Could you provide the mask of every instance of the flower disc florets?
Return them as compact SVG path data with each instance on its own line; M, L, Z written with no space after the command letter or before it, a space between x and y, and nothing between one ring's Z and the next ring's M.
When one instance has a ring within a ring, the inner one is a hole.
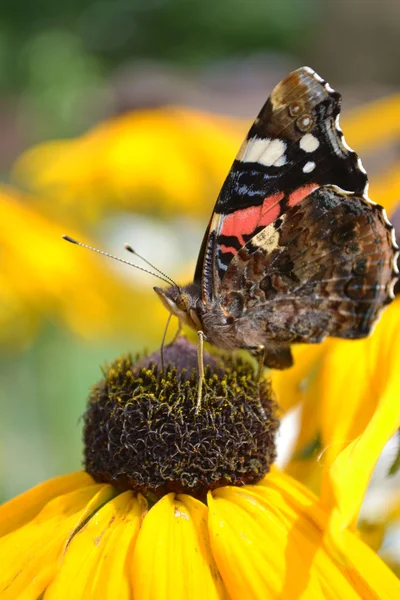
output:
M224 485L239 485L255 483L265 475L275 457L274 437L277 427L270 387L267 382L257 385L252 366L242 362L223 364L207 353L204 357L205 375L201 407L196 409L198 384L196 347L183 338L165 349L165 373L161 375L159 352L134 363L130 357L119 358L105 370L105 378L93 388L85 416L85 470L98 481L110 482L116 487L133 489L147 495L161 496L172 491L204 497L208 490Z

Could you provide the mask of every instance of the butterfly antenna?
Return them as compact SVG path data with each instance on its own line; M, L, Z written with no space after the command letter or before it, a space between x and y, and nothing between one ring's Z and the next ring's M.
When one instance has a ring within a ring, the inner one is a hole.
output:
M180 288L174 280L159 269L156 267L149 261L135 251L129 244L125 243L124 246L126 250L127 250L142 260L161 275L165 278L169 280L173 285L177 287L180 292Z
M163 281L163 282L170 285L170 278L162 277L158 274L134 264L121 258L115 256L103 251L80 242L66 235L63 235L62 238L67 241L73 244L77 245L95 252L115 260L133 267L137 269L152 275Z

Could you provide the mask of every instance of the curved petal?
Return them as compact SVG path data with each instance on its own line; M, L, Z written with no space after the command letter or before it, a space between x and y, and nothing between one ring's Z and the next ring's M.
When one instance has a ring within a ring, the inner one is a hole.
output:
M129 491L114 498L101 507L83 528L75 534L67 547L54 579L46 591L44 600L68 599L75 600L88 600L101 598L105 600L131 600L130 568L135 541L144 515L147 510L147 503L142 496L137 497Z
M5 536L0 539L0 600L14 600L24 595L24 600L36 600L50 583L55 574L60 556L68 542L74 534L93 513L113 496L115 492L111 486L95 484L58 497L50 501L34 519L19 529Z
M319 491L320 485L322 468L316 468L316 460L321 448L321 429L320 372L325 357L329 352L333 340L326 340L323 344L293 346L294 366L286 371L273 371L271 375L273 387L279 406L285 411L297 405L301 406L299 431L290 461L285 468L286 472L304 483L314 491Z
M172 493L165 496L154 505L146 516L136 542L131 572L134 598L142 600L189 600L219 600L226 597L222 583L210 550L207 527L207 506L187 495L176 496Z
M211 545L215 559L230 597L234 600L245 598L249 600L265 600L278 598L284 600L325 598L314 571L310 571L307 553L316 551L318 547L313 545L315 538L315 525L305 526L303 531L290 527L288 519L283 518L281 496L273 490L266 493L261 486L247 486L243 488L221 488L208 495L209 511L209 525ZM296 523L297 513L291 525Z
M310 383L315 377L318 370L319 363L326 351L326 343L321 344L309 345L302 344L300 345L294 345L292 348L294 364L290 369L281 371L277 370L272 370L270 374L275 394L280 408L285 412L289 410L304 400L306 390Z
M342 568L349 580L353 582L354 587L359 590L360 596L363 600L393 600L400 597L400 581L387 565L382 561L368 545L361 541L356 535L349 531L342 531L340 538L332 535L326 539L327 547L331 547L332 540L335 544L334 547L339 559L342 563Z
M345 342L339 342L326 361L324 367L325 386L323 386L323 439L327 447L324 458L326 469L323 482L322 498L328 507L337 507L341 515L342 526L346 527L355 521L375 465L386 443L400 426L400 408L398 400L400 387L400 300L396 300L386 311L374 334L366 340L355 342L353 346Z
M22 526L34 518L42 509L46 504L56 497L89 485L94 483L92 479L87 473L83 471L57 477L36 486L0 506L0 537Z
M298 482L275 470L272 474L265 477L263 481L255 487L262 487L265 494L270 494L272 489L280 493L282 498L280 503L282 518L287 518L291 513L300 515L291 527L304 528L304 521L313 521L317 527L314 531L314 539L318 546L311 568L316 569L321 587L324 591L324 598L348 598L355 594L364 600L390 599L400 597L400 582L379 557L353 533L342 529L340 538L326 533L327 529L332 521L332 515L325 508L317 498ZM307 544L303 543L302 552L307 556ZM306 537L312 542L312 529Z

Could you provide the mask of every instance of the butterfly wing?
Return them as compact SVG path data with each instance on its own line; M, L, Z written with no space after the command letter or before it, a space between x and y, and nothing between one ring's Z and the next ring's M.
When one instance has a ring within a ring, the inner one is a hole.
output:
M388 222L383 209L367 198L368 180L359 158L346 144L338 123L341 98L327 83L307 66L291 73L275 88L255 121L242 145L219 195L203 244L195 274L195 281L201 281L203 302L207 305L220 304L226 314L237 319L238 338L254 338L254 346L272 339L281 344L297 341L318 342L328 335L353 338L367 335L382 306L390 299L395 273L395 245L392 227ZM245 327L255 333L246 335Z
M220 292L220 303L228 314L234 317L238 339L243 339L248 346L289 344L297 342L317 343L329 336L356 339L368 335L383 306L391 301L394 278L394 258L392 230L379 206L369 204L362 196L350 195L335 186L321 186L296 205L288 209L280 219L267 226L247 243L233 258L223 280Z

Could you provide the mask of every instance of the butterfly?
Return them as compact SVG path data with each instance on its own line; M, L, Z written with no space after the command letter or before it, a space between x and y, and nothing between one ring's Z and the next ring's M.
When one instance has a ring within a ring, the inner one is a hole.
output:
M192 283L184 287L154 288L168 310L183 323L198 331L199 337L224 350L246 349L262 352L265 366L284 370L293 364L291 345L299 343L320 343L328 336L349 339L363 338L370 333L382 310L392 299L397 273L397 248L394 231L383 208L369 199L367 174L358 156L347 144L339 125L341 95L309 67L303 67L291 73L275 87L250 129L234 161L218 197L202 243Z

